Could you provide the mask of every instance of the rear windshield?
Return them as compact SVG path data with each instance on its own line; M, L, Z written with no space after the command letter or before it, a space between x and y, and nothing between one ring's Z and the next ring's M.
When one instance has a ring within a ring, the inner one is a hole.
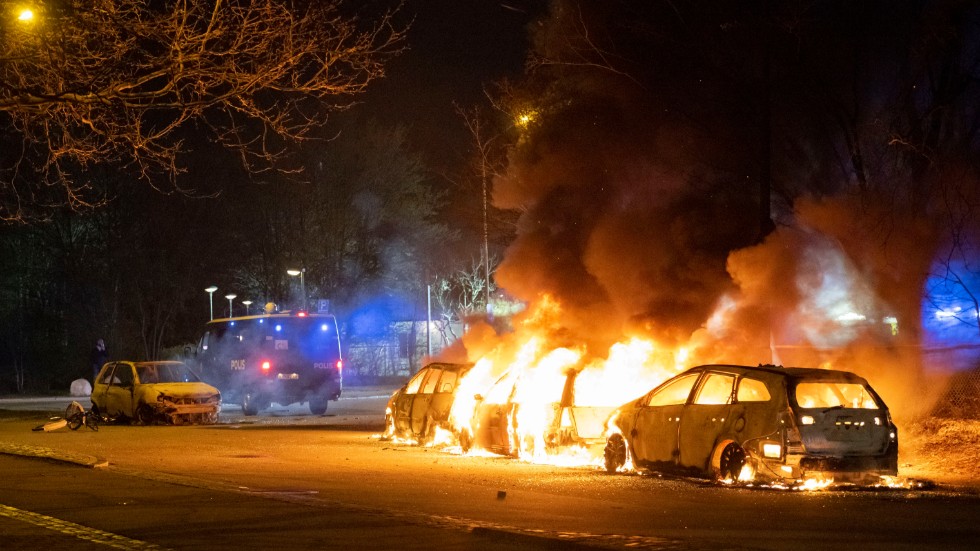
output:
M801 382L796 385L795 395L797 404L803 408L823 408L838 407L858 409L880 409L873 396L865 386L859 383L829 382Z

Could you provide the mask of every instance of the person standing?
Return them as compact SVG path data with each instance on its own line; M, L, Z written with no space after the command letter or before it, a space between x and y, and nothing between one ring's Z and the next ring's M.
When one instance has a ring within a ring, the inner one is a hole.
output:
M108 356L105 344L103 339L99 337L91 353L91 363L93 374L92 380L93 388L98 374L102 367L107 361Z

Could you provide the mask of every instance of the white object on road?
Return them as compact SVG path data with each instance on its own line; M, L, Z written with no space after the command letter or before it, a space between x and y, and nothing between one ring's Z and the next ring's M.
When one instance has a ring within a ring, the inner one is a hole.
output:
M91 395L92 389L91 383L85 379L81 378L73 381L70 386L70 395L74 397L88 397Z

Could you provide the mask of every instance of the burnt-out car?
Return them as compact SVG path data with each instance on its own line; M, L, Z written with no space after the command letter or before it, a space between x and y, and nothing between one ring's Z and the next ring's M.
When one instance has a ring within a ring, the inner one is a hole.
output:
M438 427L448 429L447 423L460 379L472 368L472 364L435 362L426 365L402 387L394 392L386 405L385 438L395 437L409 439L425 444L431 441Z
M576 387L582 373L574 370L562 373L532 372L509 371L503 375L490 387L485 396L478 396L469 425L459 431L460 444L464 452L474 447L500 454L532 459L536 456L547 455L571 446L602 449L605 420L615 408L577 402Z
M146 425L159 423L180 424L215 424L218 420L221 403L221 393L214 387L205 383L184 363L177 361L153 361L149 362L116 361L105 364L96 378L91 397L93 412L114 419L130 420Z
M606 471L615 472L630 463L639 470L673 471L725 480L771 480L790 484L810 479L868 483L883 475L897 475L898 436L887 406L864 378L846 371L768 366L705 365L693 368L671 378L643 396L617 409L609 420L604 455Z

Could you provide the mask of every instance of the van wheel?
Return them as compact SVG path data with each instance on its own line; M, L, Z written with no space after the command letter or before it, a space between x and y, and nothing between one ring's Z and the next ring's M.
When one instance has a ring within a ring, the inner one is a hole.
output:
M328 400L324 398L314 397L309 398L309 408L312 414L317 415L321 415L327 412L328 406Z
M607 441L604 450L604 464L607 473L612 474L616 472L625 465L627 457L627 447L626 442L621 434L613 434Z
M733 481L737 481L746 462L746 454L743 448L736 443L730 442L723 449L719 457L718 478L722 480L729 479Z
M245 391L242 395L241 407L244 415L249 416L256 415L259 411L259 404L255 396L251 392Z

